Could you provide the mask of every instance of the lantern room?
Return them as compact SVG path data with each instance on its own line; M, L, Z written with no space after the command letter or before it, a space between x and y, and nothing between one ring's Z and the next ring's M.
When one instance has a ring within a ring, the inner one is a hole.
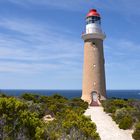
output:
M100 14L96 12L98 11L94 9L91 9L87 15L86 18L86 24L95 23L101 24L100 18Z
M101 24L101 19L100 15L97 11L96 9L91 9L87 15L86 18L86 34L93 33L102 33Z

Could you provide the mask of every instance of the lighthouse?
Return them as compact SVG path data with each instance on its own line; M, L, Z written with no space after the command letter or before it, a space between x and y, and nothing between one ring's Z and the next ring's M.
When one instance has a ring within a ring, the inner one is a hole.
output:
M82 38L84 41L84 57L83 74L82 93L82 99L87 102L92 106L96 106L100 105L100 100L102 100L106 99L106 92L105 73L105 69L104 65L105 63L103 47L103 41L105 38L106 37L102 30L101 25L101 17L99 13L98 13L96 9L91 9L88 13L86 17L86 29L85 33L82 34Z

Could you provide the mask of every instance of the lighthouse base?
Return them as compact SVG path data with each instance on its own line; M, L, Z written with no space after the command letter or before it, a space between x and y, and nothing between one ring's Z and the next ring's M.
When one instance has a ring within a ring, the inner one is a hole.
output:
M90 106L99 106L101 104L99 100L101 100L99 98L99 94L98 96L97 92L92 92L91 95L92 100L91 101Z

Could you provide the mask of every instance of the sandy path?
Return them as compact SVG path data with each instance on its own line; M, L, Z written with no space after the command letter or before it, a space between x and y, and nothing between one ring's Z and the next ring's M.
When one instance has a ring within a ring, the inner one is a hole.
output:
M132 137L132 131L130 130L125 130L119 129L119 128L109 115L104 112L102 107L90 107L86 110L85 115L89 116L89 115L91 116L91 120L95 123L97 127L97 131L99 134L101 138L101 140L133 140Z

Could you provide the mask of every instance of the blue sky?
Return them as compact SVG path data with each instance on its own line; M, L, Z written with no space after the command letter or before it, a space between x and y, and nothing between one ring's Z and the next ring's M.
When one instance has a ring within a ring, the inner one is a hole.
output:
M106 79L107 89L140 89L140 11L140 0L119 0L115 1L109 0L39 0L0 0L0 88L3 89L73 89L82 89L83 48L84 44L81 35L85 28L85 14L92 8L96 8L102 16L102 30L106 33L107 37L104 43L104 48L106 63L105 67L106 69Z

